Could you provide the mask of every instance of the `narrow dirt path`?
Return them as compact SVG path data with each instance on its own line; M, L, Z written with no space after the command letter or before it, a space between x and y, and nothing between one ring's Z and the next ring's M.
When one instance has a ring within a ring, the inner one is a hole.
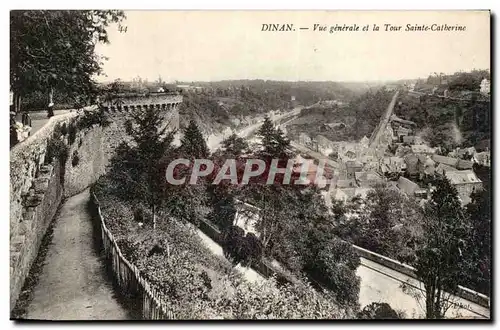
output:
M114 292L113 286L108 277L104 268L104 262L96 251L95 246L94 233L90 215L87 208L89 197L89 190L70 198L64 203L55 221L52 243L49 247L41 275L36 286L33 290L33 297L26 310L25 319L64 320L125 320L131 318L125 308L121 305Z

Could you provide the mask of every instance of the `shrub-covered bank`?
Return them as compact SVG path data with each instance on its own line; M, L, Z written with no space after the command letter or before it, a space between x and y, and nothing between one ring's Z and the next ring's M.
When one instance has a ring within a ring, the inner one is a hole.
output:
M336 319L350 317L350 312L342 309L335 304L334 300L316 291L307 284L278 286L275 280L271 279L258 283L251 283L244 280L238 272L233 269L230 262L211 253L191 228L177 220L160 214L154 230L149 220L150 214L144 213L142 218L138 220L135 210L145 207L139 203L133 204L126 202L114 193L115 189L109 189L112 183L104 175L92 189L99 201L102 213L108 227L113 233L127 259L134 263L148 281L166 294L168 307L178 319L259 319L290 318L319 318Z

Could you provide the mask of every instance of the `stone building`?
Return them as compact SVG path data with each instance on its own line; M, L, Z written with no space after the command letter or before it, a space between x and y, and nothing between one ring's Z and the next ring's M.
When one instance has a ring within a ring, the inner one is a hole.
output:
M470 196L472 192L480 190L483 186L482 182L476 175L473 171L469 170L465 170L461 171L449 171L444 174L449 180L452 185L457 189L458 193L463 205L469 204L471 200Z
M485 151L483 152L477 153L473 155L472 161L478 164L489 167L491 166L491 156L489 151Z
M347 176L347 179L355 179L355 173L361 171L363 167L361 163L356 161L346 161L345 164Z
M420 189L417 183L414 182L404 177L399 177L397 184L397 187L404 193L409 196L414 196L416 191Z
M481 81L480 86L480 93L485 96L489 96L490 94L490 81L487 79L485 78Z
M355 179L359 187L366 188L374 187L379 184L382 184L384 181L382 177L377 173L372 171L368 172L362 171L364 172L356 172L355 175Z
M440 164L435 168L435 172L439 174L443 175L447 172L450 172L457 171L457 169L448 165L444 164Z

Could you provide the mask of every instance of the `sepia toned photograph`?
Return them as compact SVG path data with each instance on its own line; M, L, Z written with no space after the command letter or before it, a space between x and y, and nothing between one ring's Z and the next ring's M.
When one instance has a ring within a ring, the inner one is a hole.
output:
M390 321L461 320L491 321L492 271L492 195L491 12L487 10L394 11L274 10L10 10L10 219L10 319L15 321L248 320L311 320Z

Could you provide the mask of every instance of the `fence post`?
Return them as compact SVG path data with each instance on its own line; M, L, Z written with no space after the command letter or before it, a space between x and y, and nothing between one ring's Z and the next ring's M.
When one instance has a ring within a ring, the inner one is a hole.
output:
M104 249L105 259L111 263L111 269L114 277L122 293L131 293L135 296L142 295L142 315L143 319L173 319L173 313L167 309L163 299L163 295L160 292L141 276L139 269L135 265L130 263L121 252L119 247L111 232L106 226L100 208L98 200L95 194L91 193L91 201L97 209L97 214L99 219L101 232L101 238Z

